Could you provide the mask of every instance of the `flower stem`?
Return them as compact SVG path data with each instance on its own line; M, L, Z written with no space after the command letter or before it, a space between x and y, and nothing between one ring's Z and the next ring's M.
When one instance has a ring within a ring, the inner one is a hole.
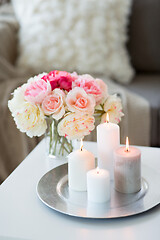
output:
M59 121L54 120L56 119L48 118L49 122L49 133L48 135L50 139L49 140L49 154L51 154L57 156L63 156L67 153L68 154L73 151L73 149L72 142L68 140L68 139L63 136L60 136L58 133L58 125Z

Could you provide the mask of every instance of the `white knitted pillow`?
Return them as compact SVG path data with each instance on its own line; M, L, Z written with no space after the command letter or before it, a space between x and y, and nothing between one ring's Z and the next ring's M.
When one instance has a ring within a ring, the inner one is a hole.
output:
M49 71L55 69L70 71L76 71L79 73L103 74L112 78L122 83L129 83L133 76L133 70L129 62L129 58L126 49L125 45L127 37L126 34L126 29L131 2L131 0L34 0L30 1L26 0L12 0L14 6L15 12L20 24L19 38L20 44L20 55L18 61L18 67L23 68L33 68L36 72Z

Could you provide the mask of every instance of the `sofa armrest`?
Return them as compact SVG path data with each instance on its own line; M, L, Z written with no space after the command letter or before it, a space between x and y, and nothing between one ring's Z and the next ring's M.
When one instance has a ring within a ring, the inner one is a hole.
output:
M19 29L18 23L15 17L13 9L11 4L6 4L0 7L0 58L5 60L12 64L14 64L16 60L17 56L17 37L18 27Z

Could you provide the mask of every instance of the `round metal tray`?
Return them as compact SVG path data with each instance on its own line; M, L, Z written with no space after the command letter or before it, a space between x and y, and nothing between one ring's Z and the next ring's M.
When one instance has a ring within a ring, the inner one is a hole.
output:
M37 193L39 198L44 204L53 209L64 214L77 217L88 218L114 218L130 216L144 212L152 208L160 203L160 190L157 186L157 183L160 182L160 174L155 170L146 166L147 165L142 165L143 169L142 188L138 193L130 194L124 194L117 192L114 188L114 184L115 183L111 182L111 198L109 202L101 204L93 203L87 201L87 192L81 192L71 191L68 187L68 164L64 164L47 172L40 180L37 186Z

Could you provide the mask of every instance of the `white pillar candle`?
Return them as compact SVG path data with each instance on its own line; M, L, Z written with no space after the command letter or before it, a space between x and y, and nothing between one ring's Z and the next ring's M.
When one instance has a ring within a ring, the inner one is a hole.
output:
M114 160L114 158L113 153L115 149L119 147L120 144L119 127L117 124L112 123L111 124L107 118L107 122L99 125L97 127L97 141L98 159L98 166L109 171L111 180L113 180L114 174L114 169L113 171L114 164L113 166Z
M141 188L141 153L139 149L135 147L129 147L126 143L126 147L121 147L116 150L115 149L114 156L115 160L114 167L114 177L115 189L120 192L125 193L133 193L138 192Z
M87 191L88 201L94 202L96 203L100 203L107 202L110 198L110 176L108 171L103 169L97 169L99 168L91 170L87 174Z
M95 158L93 154L85 149L83 149L81 145L81 148L82 149L77 150L73 152L68 155L68 181L69 187L71 190L78 191L86 191L87 189L87 177L86 175L88 171L95 168Z

